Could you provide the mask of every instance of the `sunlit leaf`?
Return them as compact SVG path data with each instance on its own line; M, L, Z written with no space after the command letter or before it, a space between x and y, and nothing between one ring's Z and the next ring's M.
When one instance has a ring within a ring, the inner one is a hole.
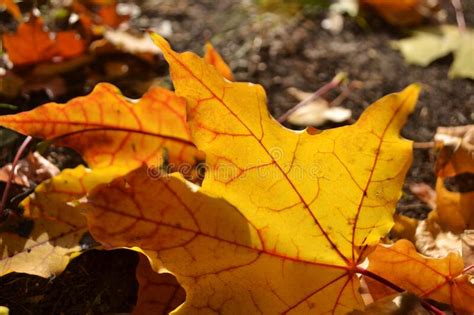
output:
M189 121L195 143L206 153L207 170L202 189L198 190L176 175L153 180L142 170L116 180L112 184L99 186L81 206L88 208L88 218L93 236L108 247L136 246L144 250L154 262L172 272L187 292L186 302L179 308L180 312L213 311L223 313L328 313L343 314L363 305L358 289L359 283L354 274L365 257L369 247L376 244L393 226L392 216L411 157L411 142L400 139L398 132L414 106L420 88L414 85L398 94L390 95L373 104L354 125L317 133L312 129L297 132L284 128L269 116L266 108L264 91L260 86L247 83L234 83L223 79L214 67L192 53L176 54L160 36L153 35L169 63L173 82L177 93L187 99Z
M185 103L172 92L161 88L152 88L138 101L132 101L125 98L115 86L105 83L101 83L87 96L75 98L65 104L49 103L28 112L0 117L0 125L10 128L24 134L53 141L57 144L72 147L80 153L91 168L106 167L112 165L125 167L131 170L145 163L149 165L158 167L165 162L176 168L181 164L185 164L190 167L196 163L200 156L191 140L185 117Z
M381 245L377 246L374 252L369 255L369 270L389 281L421 297L433 299L440 302L449 304L459 311L471 313L474 312L474 303L472 303L474 296L474 277L463 273L464 265L462 257L456 253L450 253L447 257L440 259L431 258L418 254L413 244L406 240L400 240L394 245L389 247ZM371 279L367 279L370 291L375 298L379 298L384 296L391 291Z

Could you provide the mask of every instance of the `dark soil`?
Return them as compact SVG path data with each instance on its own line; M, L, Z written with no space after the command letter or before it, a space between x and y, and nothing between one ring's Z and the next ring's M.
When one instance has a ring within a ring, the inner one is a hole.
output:
M342 106L352 109L355 119L371 103L386 94L398 91L413 82L421 82L424 88L416 110L402 132L405 137L420 142L431 141L438 126L453 126L474 123L474 82L470 80L448 80L448 70L453 57L442 58L426 68L406 65L398 52L391 49L388 41L404 37L406 31L390 27L377 17L367 16L368 26L363 26L354 19L346 18L344 30L339 35L331 35L320 26L326 12L314 9L294 16L284 16L262 11L249 1L172 0L166 1L144 1L141 6L143 15L133 22L139 28L157 27L165 21L170 21L172 26L171 43L176 50L190 50L200 53L206 40L210 40L229 63L238 81L249 81L262 84L267 91L270 110L276 118L297 103L286 91L290 86L306 91L314 91L331 80L338 72L345 71L350 79L363 82L362 88L352 92ZM74 260L63 274L54 279L43 279L31 276L13 274L0 278L0 304L9 306L13 314L94 314L130 311L136 297L136 283L133 270L137 260L134 253L122 250L110 252L91 251ZM425 182L433 185L435 178L433 171L434 153L429 150L415 150L414 161L406 183ZM409 215L420 218L426 215L427 211L406 188L398 209ZM81 161L69 151L55 148L47 155L59 161L62 167L70 167ZM0 150L0 166L10 160L21 141L18 137ZM451 185L457 190L474 191L474 182L471 177L463 175ZM464 1L467 25L474 25L474 1ZM46 101L44 95L30 98L21 108L30 108ZM129 96L137 96L127 92L127 81L115 82ZM456 23L448 5L448 22ZM164 62L156 74L163 74ZM327 96L332 99L337 95L335 91ZM83 88L78 94L85 94L89 89Z

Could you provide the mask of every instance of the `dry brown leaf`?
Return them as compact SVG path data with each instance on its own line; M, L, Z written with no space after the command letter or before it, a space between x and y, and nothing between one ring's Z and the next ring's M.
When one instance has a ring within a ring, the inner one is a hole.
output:
M25 159L20 160L15 169L13 175L12 182L20 186L30 187L30 182L40 183L41 182L59 174L59 169L45 158L37 152L29 153ZM12 172L12 164L10 163L0 168L0 181L8 181Z
M431 209L435 209L436 207L436 192L428 184L424 183L414 183L409 185L409 188L412 193L419 199L427 204Z
M329 103L322 98L318 98L304 106L299 108L289 115L287 121L295 125L302 126L318 126L322 125L328 121L339 123L350 119L352 114L351 110L337 106L331 107ZM310 97L313 93L304 92L296 88L292 87L287 90L289 94L296 98L299 102Z
M415 243L414 241L416 247L419 252L427 256L435 258L440 258L444 257L451 252L461 252L461 241L460 236L448 231L443 231L436 221L424 220L419 222L418 226L416 230Z
M462 247L462 254L465 266L469 266L474 265L474 230L467 230L461 235ZM474 275L474 270L471 270L470 273Z

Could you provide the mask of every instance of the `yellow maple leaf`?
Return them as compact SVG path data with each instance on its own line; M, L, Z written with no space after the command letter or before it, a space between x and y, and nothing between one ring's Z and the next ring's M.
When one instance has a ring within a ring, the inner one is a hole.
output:
M392 217L405 174L411 162L411 142L400 138L398 133L415 104L420 87L414 85L397 94L390 95L373 104L354 125L316 133L313 128L295 132L284 128L269 115L266 108L264 91L260 86L247 83L233 83L223 79L216 69L192 53L177 54L159 35L151 35L168 61L176 93L187 100L189 122L194 142L206 155L207 169L202 189L193 188L178 176L154 180L134 172L105 186L95 189L83 206L87 208L91 233L106 246L137 246L145 251L158 267L162 266L174 274L187 293L186 302L179 309L180 313L323 313L343 314L363 305L358 289L357 273L371 246L377 244L393 225Z

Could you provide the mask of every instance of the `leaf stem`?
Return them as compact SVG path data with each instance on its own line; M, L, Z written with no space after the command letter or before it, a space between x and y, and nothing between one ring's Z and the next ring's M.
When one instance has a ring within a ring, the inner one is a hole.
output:
M459 30L462 33L466 31L466 24L463 9L461 0L451 0L452 5L454 8L456 16L456 18Z
M4 209L5 209L8 197L8 195L11 185L16 167L21 157L29 144L33 138L29 136L25 138L25 139L16 153L16 154L12 163L12 169L8 179L6 183L5 188L3 192L2 197L0 204L0 223L6 217L6 213L4 213Z
M413 144L413 148L416 149L430 149L435 147L435 142L431 141L432 142L414 142Z
M465 268L464 267L463 273L467 273L468 272L472 269L474 269L474 264L469 266Z
M346 79L347 75L344 73L339 73L328 83L323 86L308 97L300 102L277 119L281 123L286 121L288 117L298 109L304 106L325 94L339 85Z
M385 285L398 292L400 292L407 291L386 279L366 269L361 268L357 266L356 271L356 272L368 277L369 277ZM425 309L431 312L436 315L446 315L446 313L436 307L425 300L420 298L420 302Z

